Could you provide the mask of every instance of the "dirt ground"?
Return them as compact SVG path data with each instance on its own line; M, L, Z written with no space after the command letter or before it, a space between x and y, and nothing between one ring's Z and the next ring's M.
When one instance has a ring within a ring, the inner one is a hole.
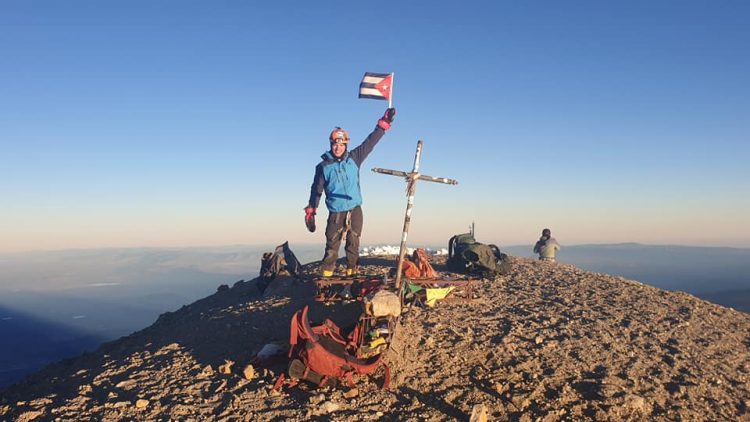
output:
M619 277L585 271L569 265L513 258L512 274L477 281L474 301L460 304L439 303L435 308L412 307L402 318L387 358L393 376L388 390L378 389L383 373L357 379L356 389L341 387L317 389L306 383L274 393L271 386L285 367L283 363L264 368L255 365L252 375L242 372L258 351L269 342L288 346L290 316L312 299L313 285L286 277L276 278L262 295L253 280L219 288L216 294L163 315L148 328L102 346L99 350L49 366L0 393L0 420L177 420L186 421L341 420L389 420L422 421L467 420L487 415L487 420L542 421L577 420L750 420L750 316L679 292L669 292ZM347 321L359 311L359 304L328 306L315 303L310 310L313 322L329 315L336 321ZM395 265L395 257L362 259L362 273L384 274ZM317 262L304 266L308 278L317 271ZM235 363L223 374L220 367L228 361ZM444 263L437 261L434 268L444 272Z

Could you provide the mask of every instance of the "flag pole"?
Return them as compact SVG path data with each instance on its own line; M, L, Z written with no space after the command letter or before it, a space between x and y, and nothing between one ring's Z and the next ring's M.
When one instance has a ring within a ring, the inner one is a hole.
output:
M391 75L390 93L389 98L389 104L388 108L392 108L392 101L393 89L393 85L395 77L395 72L392 72Z

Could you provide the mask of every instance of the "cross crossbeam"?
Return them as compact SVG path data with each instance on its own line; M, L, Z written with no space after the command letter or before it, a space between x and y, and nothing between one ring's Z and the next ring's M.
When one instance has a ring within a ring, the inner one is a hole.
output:
M457 185L459 183L455 180L447 178L435 177L426 175L418 174L418 177L415 178L419 180L434 182L453 185ZM413 173L409 173L401 171L386 169L377 168L373 168L372 171L377 173L391 175L393 176L406 177L407 181L412 178Z

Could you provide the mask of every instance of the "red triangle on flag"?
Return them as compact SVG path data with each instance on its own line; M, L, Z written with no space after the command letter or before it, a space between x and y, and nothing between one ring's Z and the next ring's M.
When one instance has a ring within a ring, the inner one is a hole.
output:
M390 74L374 86L387 100L390 100L391 94L391 90L392 74Z

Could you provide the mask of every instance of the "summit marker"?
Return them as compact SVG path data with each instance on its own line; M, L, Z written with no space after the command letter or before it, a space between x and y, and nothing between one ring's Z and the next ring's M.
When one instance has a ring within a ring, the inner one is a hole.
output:
M419 169L423 144L423 140L419 140L417 144L413 168L411 172L406 172L402 171L378 168L373 168L372 171L377 173L390 175L394 176L405 177L407 184L407 205L405 215L400 247L396 278L396 287L401 293L401 283L403 264L406 252L406 242L409 230L417 180L421 180L452 185L458 185L457 181L452 179L419 174Z

